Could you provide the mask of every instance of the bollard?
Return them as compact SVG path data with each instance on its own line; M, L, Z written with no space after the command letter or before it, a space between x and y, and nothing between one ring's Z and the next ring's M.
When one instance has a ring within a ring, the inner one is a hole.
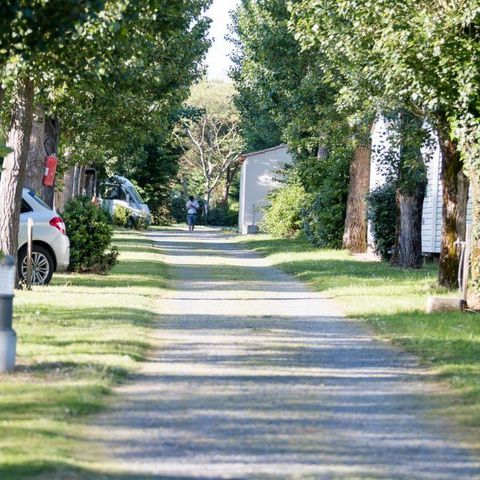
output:
M0 373L5 373L13 371L15 367L16 351L16 333L12 328L14 287L15 285L15 274L16 272L14 259L10 256L5 256L0 261Z

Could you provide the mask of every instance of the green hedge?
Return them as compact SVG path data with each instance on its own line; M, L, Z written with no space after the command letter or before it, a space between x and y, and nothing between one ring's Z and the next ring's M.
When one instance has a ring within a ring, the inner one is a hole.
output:
M368 214L368 218L371 223L372 232L374 240L375 250L383 259L388 259L390 256L395 243L395 236L397 216L396 209L396 197L395 186L388 183L375 189L367 196Z
M308 196L301 185L294 183L283 186L273 191L269 197L270 205L265 210L265 215L261 224L261 229L275 236L285 238L294 237L300 232L302 224L302 211L308 201Z
M117 263L118 251L112 244L113 231L108 214L103 210L92 204L88 197L78 197L66 203L62 217L65 223L70 241L70 271L83 272L105 273Z

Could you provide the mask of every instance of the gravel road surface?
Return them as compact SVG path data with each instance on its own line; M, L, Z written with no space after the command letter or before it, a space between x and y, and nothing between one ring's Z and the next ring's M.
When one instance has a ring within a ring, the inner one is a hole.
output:
M443 393L427 370L419 366L415 358L373 338L365 327L344 317L338 307L321 293L314 293L302 283L270 266L268 262L211 229L193 233L171 230L146 234L159 246L175 277L174 288L159 299L160 321L155 335L156 351L133 381L120 388L117 404L97 420L101 438L122 479L210 479L225 478L248 479L277 478L308 479L408 479L455 480L480 478L480 464L449 425L431 415L432 397Z

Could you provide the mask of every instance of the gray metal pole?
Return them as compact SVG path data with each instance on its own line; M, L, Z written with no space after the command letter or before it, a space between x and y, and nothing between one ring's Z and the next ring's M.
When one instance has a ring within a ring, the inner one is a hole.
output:
M0 261L0 293L0 373L7 373L13 371L15 367L16 351L16 332L12 329L13 307L13 293L15 274L15 265L13 257L9 256L5 256Z

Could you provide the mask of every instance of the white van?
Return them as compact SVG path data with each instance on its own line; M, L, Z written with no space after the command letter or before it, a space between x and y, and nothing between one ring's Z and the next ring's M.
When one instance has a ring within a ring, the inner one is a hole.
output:
M104 192L102 196L102 207L112 215L118 206L123 206L130 212L132 223L140 219L144 221L149 226L151 222L151 213L148 206L141 197L133 184L126 178L121 176L115 175L108 180L103 186Z

